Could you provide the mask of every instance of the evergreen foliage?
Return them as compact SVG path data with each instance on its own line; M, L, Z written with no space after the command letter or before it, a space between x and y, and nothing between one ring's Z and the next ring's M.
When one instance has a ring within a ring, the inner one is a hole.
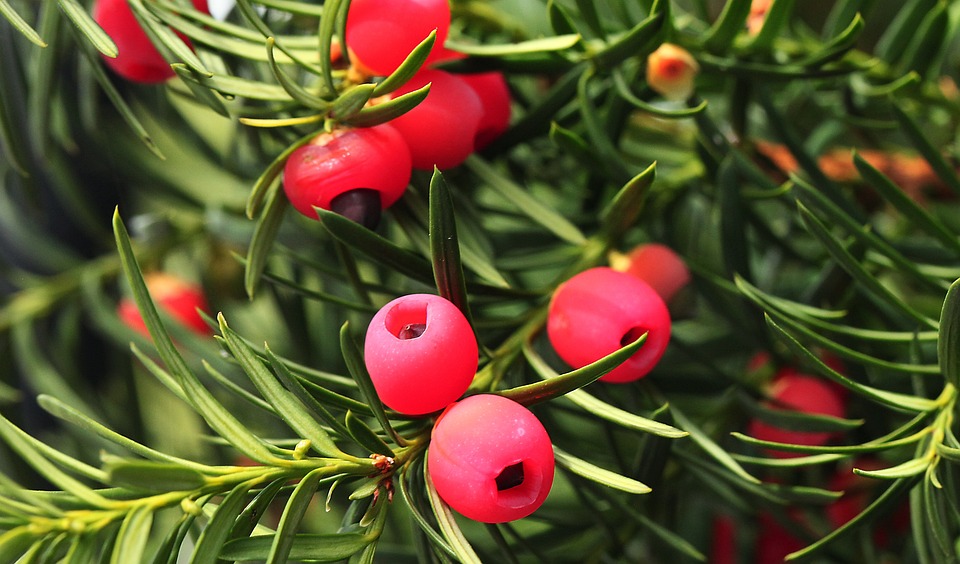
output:
M960 181L958 171L957 4L941 0L800 2L772 0L760 29L749 28L751 0L454 0L449 47L468 56L442 65L451 72L503 71L514 95L514 117L508 131L456 169L415 174L406 193L373 232L324 209L316 222L291 211L280 184L285 157L323 130L383 123L419 104L427 88L372 106L368 101L396 90L426 62L433 34L389 77L360 83L330 52L340 47L348 0L239 0L224 20L196 11L188 0L128 0L178 77L160 86L126 83L102 64L117 48L92 20L87 0L0 1L0 562L178 562L260 561L441 562L759 562L765 537L786 528L792 559L832 562L955 562L960 558L960 448L955 421L960 377ZM424 464L433 418L408 417L383 408L363 364L362 330L381 304L413 292L439 293L470 318L480 345L480 366L469 393L498 392L531 408L552 437L558 470L554 489L539 512L515 522L485 526L458 516L436 495ZM672 306L674 329L666 354L649 376L625 386L594 382L640 347L642 338L587 367L572 371L557 358L543 334L549 297L561 282L643 242L662 242L679 252L693 273L693 283ZM146 271L172 272L203 285L217 315L207 319L216 336L202 339L156 308L143 280ZM789 412L768 403L773 376L787 366L836 384L848 400L845 418ZM665 101L644 82L645 58L665 41L687 49L699 65L695 94L683 102ZM752 418L793 430L830 432L826 446L770 444L745 433ZM115 310L121 297L135 298L152 338L125 327ZM841 501L856 516L842 524L831 517Z

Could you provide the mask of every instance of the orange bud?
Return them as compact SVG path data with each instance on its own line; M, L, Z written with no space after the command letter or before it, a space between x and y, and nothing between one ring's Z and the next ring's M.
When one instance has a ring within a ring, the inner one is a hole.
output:
M753 0L751 6L749 15L746 24L749 35L755 35L759 33L765 21L767 13L772 3L772 0Z
M693 93L695 78L699 71L699 65L688 51L674 44L664 43L657 50L650 54L647 60L646 79L651 88L669 100L685 100Z

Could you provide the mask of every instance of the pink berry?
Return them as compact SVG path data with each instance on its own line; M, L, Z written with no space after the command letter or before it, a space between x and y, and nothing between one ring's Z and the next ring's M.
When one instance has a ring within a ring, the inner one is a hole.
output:
M547 324L547 335L554 349L563 360L575 368L580 368L605 356L632 342L646 332L648 336L639 350L622 364L601 378L604 382L621 383L634 381L648 374L662 356L670 339L671 321L667 307L658 294L646 283L634 276L605 267L596 267L577 274L558 287L550 303Z
M501 396L483 394L469 397L448 407L436 422L427 456L429 476L440 497L454 510L473 520L489 523L497 523L515 520L528 516L542 505L552 487L555 462L550 438L540 421L522 405Z
M677 292L689 283L691 279L690 271L681 257L669 247L659 244L651 243L638 246L627 255L628 262L625 272L635 276L648 283L661 297L666 302L670 302Z
M379 397L386 406L401 413L412 415L421 415L441 410L462 396L472 382L478 366L478 346L471 326L459 309L445 298L429 294L412 294L399 297L382 307L371 320L366 333L364 351L365 363Z
M335 211L369 227L375 226L381 210L394 204L404 193L412 172L409 150L399 133L387 123L368 128L345 128L322 134L308 144L296 150L289 156L284 169L283 186L289 201L299 212L311 218L317 217L314 207ZM352 208L345 207L355 202L347 201L354 196L370 196Z
M199 286L165 273L149 273L144 278L150 295L157 307L199 335L211 335L211 329L197 311L209 312L210 308L202 290ZM130 298L124 298L119 303L117 313L125 324L145 336L149 333L135 302Z
M450 25L451 13L448 0L351 0L346 22L346 42L356 65L369 74L385 76L396 70L411 51L433 31L437 31L433 52L439 51L447 37Z
M117 74L130 81L142 83L159 83L173 77L175 73L143 30L126 0L96 0L92 10L92 15L97 24L112 38L118 49L117 58L102 57L107 65ZM207 0L193 0L194 7L198 10L209 14Z
M834 385L818 378L801 373L791 368L785 368L780 371L772 383L769 395L772 401L767 403L767 408L792 410L810 414L826 415L836 417L843 417L845 413L844 401ZM810 446L825 445L835 434L823 431L801 431L780 428L755 418L748 425L747 433L754 438L767 441ZM770 450L769 455L781 458L789 458L803 455L799 453Z
M474 150L474 141L480 125L483 108L479 97L462 77L438 70L426 70L420 72L394 93L395 97L431 84L430 92L424 100L413 109L389 122L400 132L410 149L414 169L432 171L435 166L443 171L461 164Z

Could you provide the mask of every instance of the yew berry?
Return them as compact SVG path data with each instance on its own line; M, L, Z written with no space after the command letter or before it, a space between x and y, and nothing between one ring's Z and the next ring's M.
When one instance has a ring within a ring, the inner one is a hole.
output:
M842 417L846 414L843 398L834 385L818 378L801 373L791 368L780 369L772 384L768 393L771 400L764 405L770 409L787 409L812 414ZM749 435L760 440L809 446L825 445L835 434L824 431L805 431L784 429L758 419L752 419L748 425L747 431ZM781 458L801 457L801 453L787 452L769 449L770 455Z
M666 302L670 302L677 292L689 284L691 277L690 271L682 258L670 248L661 244L650 243L639 245L626 255L622 270L648 283L661 297Z
M176 74L154 45L136 18L127 0L95 0L92 11L92 17L96 22L113 40L119 52L116 58L102 57L107 65L117 74L130 81L142 83L160 83L172 77ZM199 11L210 14L207 0L193 0L194 7Z
M198 335L211 335L211 329L197 310L209 313L210 309L202 289L196 285L166 273L149 273L143 276L152 299L158 308L168 314ZM135 302L130 298L124 298L119 303L117 312L121 320L128 326L145 336L150 335Z
M762 512L758 518L759 522L756 528L756 540L754 560L755 564L781 564L785 561L785 557L791 553L802 549L806 544L798 535L798 531L787 528L768 512Z
M890 466L877 459L864 457L853 461L850 465L839 468L830 478L826 488L832 491L842 491L843 495L825 507L826 517L834 529L839 528L863 512L875 497L880 483L877 479L870 478L853 473L853 468L875 471ZM893 538L900 536L910 528L910 510L908 500L903 500L890 516L878 523L873 533L874 544L879 547L888 546Z
M482 107L482 113L474 141L475 150L481 150L498 137L508 128L512 114L510 89L503 74L499 72L490 72L458 74L474 91L479 97ZM466 55L445 48L438 57L438 61L458 60L464 59Z
M693 93L695 78L699 71L699 65L688 51L674 44L665 43L647 57L646 77L649 87L669 100L685 100Z
M398 132L387 123L368 128L345 128L321 134L308 144L295 150L287 159L284 170L283 185L288 199L295 209L310 218L318 218L314 207L334 211L370 228L376 227L382 210L396 202L405 190L412 172L409 149Z
M595 267L577 274L559 286L552 297L548 310L547 335L554 349L563 360L575 368L579 368L598 360L648 333L646 340L639 351L600 379L605 382L620 383L634 381L648 374L662 356L669 341L671 329L671 319L664 301L647 283L631 275L605 267Z
M736 539L737 528L736 521L729 515L725 514L721 514L714 517L712 524L711 534L710 561L713 564L735 564L737 560L738 549Z
M433 31L437 32L433 52L438 53L447 37L450 25L451 13L448 0L351 0L347 15L345 35L353 64L366 74L386 76L397 69L411 51Z
M440 497L454 510L473 520L489 523L508 522L528 516L541 506L549 493L553 482L555 462L551 441L543 426L533 413L518 403L498 395L482 394L469 397L448 407L438 419L434 427L427 458L429 476Z
M498 72L484 72L486 73L466 74L460 75L479 97L482 107L482 112L474 141L475 150L481 150L498 137L509 127L512 112L510 91L504 76Z
M441 410L462 396L471 383L478 367L478 346L471 326L459 309L449 301L441 297L428 294L412 294L399 297L385 305L374 315L367 329L364 347L365 363L379 398L389 408L404 414L421 415Z
M480 98L461 76L438 70L426 70L418 73L402 87L393 93L395 97L431 84L429 93L423 101L411 110L389 122L403 137L410 149L413 168L421 170L433 170L434 165L442 171L459 165L474 151L475 141L484 111Z

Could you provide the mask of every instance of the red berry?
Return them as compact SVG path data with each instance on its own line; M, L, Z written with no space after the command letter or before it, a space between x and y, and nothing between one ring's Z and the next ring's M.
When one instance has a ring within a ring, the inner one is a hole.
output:
M445 298L428 294L413 294L400 297L383 306L372 319L366 333L364 351L365 363L380 400L393 410L410 415L420 415L441 410L462 396L472 382L478 366L478 346L471 326L459 309Z
M201 335L211 335L211 329L197 311L209 312L210 308L201 288L171 275L162 273L151 273L144 276L145 282L152 298L157 307L168 314L194 332ZM130 298L123 298L118 305L118 315L124 323L145 336L150 335L134 301Z
M638 246L627 255L627 264L625 272L641 279L648 283L661 297L666 302L670 302L677 292L688 284L691 279L690 271L681 257L667 246L653 243Z
M399 133L387 123L368 128L345 128L322 134L306 145L297 149L289 156L284 169L283 186L289 201L298 211L308 217L316 219L315 207L332 211L335 198L345 193L361 189L375 190L380 205L370 205L379 217L379 210L387 208L398 200L405 190L411 175L410 153ZM350 217L363 223L364 217Z
M496 72L488 72L473 74L464 74L460 75L477 94L482 104L482 112L474 142L475 150L481 150L498 137L509 127L511 115L511 100L509 88L503 74Z
M670 338L671 320L665 303L649 285L636 277L605 267L597 267L581 272L559 286L550 303L547 324L547 335L554 349L563 360L575 368L579 368L598 360L639 338L645 332L649 333L640 350L622 364L601 378L605 382L622 383L636 380L648 374L663 355Z
M540 421L524 406L501 396L484 394L469 397L448 407L436 422L427 456L429 476L440 497L452 508L466 517L480 522L497 523L515 520L528 516L542 505L552 487L555 462L550 438Z
M757 564L781 564L785 561L785 557L791 553L803 548L805 544L794 531L789 530L768 513L764 512L759 515L759 525L756 529L757 534L756 541L756 553L753 561Z
M502 73L496 72L458 74L474 91L480 99L482 107L482 114L474 142L475 150L481 150L498 137L508 128L512 112L511 105L511 97L508 85ZM466 59L466 55L452 50L443 49L438 56L438 61Z
M711 537L710 560L711 564L736 564L738 551L737 542L737 528L735 520L729 515L722 514L714 517L712 524Z
M413 109L389 122L400 132L410 149L414 169L433 171L434 165L443 171L461 164L474 150L474 143L484 110L478 95L461 76L438 70L426 70L420 72L394 93L395 97L431 84L430 92L424 100Z
M843 400L835 386L818 378L800 373L790 367L780 371L772 384L769 395L772 400L765 405L772 409L788 409L805 413L841 417L846 413ZM831 432L817 431L799 431L780 428L755 418L748 424L748 435L761 440L809 446L817 446L825 444L835 435ZM798 453L770 450L771 455L780 458L789 458L803 455Z
M117 74L130 81L142 83L159 83L173 77L175 73L143 30L126 0L96 0L92 10L93 19L114 41L118 49L118 54L116 58L103 57L107 65ZM197 10L209 14L207 0L193 0L193 5ZM180 37L189 43L186 38Z
M873 500L882 481L854 474L852 469L877 470L890 466L877 459L863 456L838 469L828 482L827 488L833 491L844 491L843 495L825 507L826 516L833 528L839 528L861 513ZM892 540L903 535L910 527L910 509L908 500L903 500L892 513L876 523L873 535L874 544L879 547L889 546Z
M438 52L447 38L450 25L451 13L448 0L351 0L346 22L346 41L355 63L370 74L385 76L396 70L411 51L436 28L437 34L433 52Z

